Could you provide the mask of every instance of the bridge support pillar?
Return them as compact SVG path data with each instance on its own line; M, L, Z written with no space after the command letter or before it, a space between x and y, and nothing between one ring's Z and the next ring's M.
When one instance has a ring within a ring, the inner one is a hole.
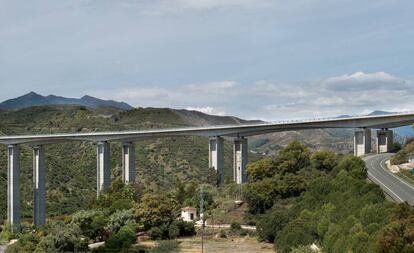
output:
M224 139L221 137L214 137L216 138L211 138L209 141L209 168L214 168L218 176L218 182L221 186L224 182Z
M45 169L44 154L44 150L42 146L35 146L33 149L33 182L34 204L34 226L42 226L46 224L46 200L45 177Z
M125 142L127 143L123 143L122 152L122 179L125 184L134 183L135 181L136 170L135 159L135 144L131 142Z
M393 131L391 130L386 129L384 130L378 130L377 133L377 153L384 153L392 151L393 147Z
M110 184L110 146L108 142L99 142L97 145L97 194L98 196L109 188Z
M8 222L13 232L20 231L20 188L19 184L20 168L20 149L18 145L8 145L8 186L7 190L8 194L7 196L8 206L8 212L7 214Z
M362 129L364 130L355 131L354 138L354 155L358 157L369 153L371 152L371 129Z
M234 162L233 171L234 181L238 184L242 184L246 182L247 182L247 177L246 168L248 161L248 146L247 139L243 137L239 138L234 139L234 145L233 149L234 153Z

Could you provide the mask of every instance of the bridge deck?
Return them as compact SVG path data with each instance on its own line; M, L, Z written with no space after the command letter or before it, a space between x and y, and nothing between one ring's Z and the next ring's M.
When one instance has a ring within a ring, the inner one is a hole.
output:
M296 121L286 121L282 122L242 125L220 126L179 128L171 129L163 129L132 131L106 132L78 133L14 136L4 136L0 137L0 144L41 144L71 141L123 141L128 140L130 141L143 139L165 137L188 136L203 136L207 137L220 136L226 136L230 137L260 135L268 133L295 130L315 129L324 128L391 128L413 124L414 122L414 113L402 113L397 114L374 116L360 116L344 118L319 119Z

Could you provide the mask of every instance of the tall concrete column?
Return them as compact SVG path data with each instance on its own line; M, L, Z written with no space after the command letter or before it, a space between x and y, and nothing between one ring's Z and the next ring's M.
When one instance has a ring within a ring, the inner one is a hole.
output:
M45 177L45 169L44 154L44 150L42 146L37 146L33 148L33 182L34 204L34 226L41 226L46 224L46 200Z
M99 142L97 145L97 194L98 196L109 188L110 184L110 146L108 142Z
M224 182L224 139L221 137L214 137L216 138L211 138L209 141L209 168L214 168L219 178L219 184L223 184Z
M243 137L241 138L236 138L234 141L234 149L233 147L234 155L234 160L233 158L234 164L233 169L234 181L238 184L242 184L246 182L247 182L247 177L246 168L248 161L248 150L247 139Z
M20 188L19 184L20 168L20 150L18 145L9 145L8 148L8 196L7 194L8 200L8 212L7 216L8 220L8 223L13 231L20 231Z
M392 151L393 147L393 131L391 130L385 129L387 130L378 130L377 133L377 153L384 153Z
M371 130L369 129L365 129L361 130L355 131L354 138L354 155L358 157L369 153L371 152Z
M123 143L122 152L122 177L123 181L125 184L134 183L135 181L136 170L135 161L135 144L130 142L126 142L128 143Z

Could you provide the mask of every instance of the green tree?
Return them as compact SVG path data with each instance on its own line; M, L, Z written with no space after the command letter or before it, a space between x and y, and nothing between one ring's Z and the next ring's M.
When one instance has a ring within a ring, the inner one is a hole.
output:
M293 141L281 150L276 157L276 162L278 170L281 174L290 173L294 173L309 166L310 164L310 153L309 149L298 141Z
M278 192L281 196L283 198L296 197L306 190L307 184L305 178L301 175L299 175L291 174L290 173L285 175L281 178L277 184L278 188Z
M87 211L80 211L72 215L71 223L77 226L82 230L82 234L93 240L103 239L104 235L104 227L108 220L106 215L102 211L98 210L89 210Z
M138 224L143 224L145 231L153 227L160 226L164 224L170 224L176 217L176 213L178 209L178 206L176 201L168 197L163 194L149 193L145 193L142 197L139 203L135 205L134 211Z
M39 243L36 248L36 252L86 252L88 249L88 239L82 236L82 230L75 224L66 224L62 222L53 222L55 223L48 224L46 229L47 235L41 239Z
M280 234L279 233L275 242L275 246L278 252L286 253L289 252L292 248L297 247L303 245L309 245L313 243L314 239L313 235L314 235L312 227L311 222L305 219L298 218L287 224L282 230Z
M136 224L132 222L120 228L120 230L109 238L106 242L105 251L108 252L120 252L121 249L126 249L130 248L132 244L136 241Z
M135 217L133 214L132 210L119 210L111 215L105 228L109 230L112 233L117 233L121 227L122 227L129 223L134 222L135 222Z
M181 220L176 220L170 225L173 226L173 225L176 226L179 230L179 236L193 236L195 233L195 226L193 222L188 222Z
M17 242L7 247L5 253L31 253L35 251L40 239L36 234L30 233L26 233L28 234L22 234Z
M273 243L275 239L281 231L289 221L289 219L288 214L286 210L276 210L266 214L262 215L258 220L257 225L257 233L259 237L259 239L268 242Z
M414 208L409 206L407 203L402 203L395 208L391 223L385 226L381 231L376 243L378 252L384 253L386 252L391 253L395 253L399 252L403 253L414 252Z
M337 156L334 152L330 151L318 151L314 153L313 153L310 159L311 160L311 164L313 168L321 171L330 172L337 164Z
M259 181L264 179L265 178L272 177L277 171L277 166L274 160L268 157L260 160L259 161L248 164L247 168L247 172L249 179L249 181Z
M276 201L278 193L277 190L278 188L276 179L269 179L271 178L251 183L248 183L243 186L243 196L244 200L248 203L250 213L255 214L264 213L265 211L273 206L274 201Z
M349 172L349 174L353 177L357 179L366 179L367 175L367 171L365 163L361 158L352 156L353 155L349 155L342 158L339 163L336 167L335 169L335 173L337 173L342 170Z

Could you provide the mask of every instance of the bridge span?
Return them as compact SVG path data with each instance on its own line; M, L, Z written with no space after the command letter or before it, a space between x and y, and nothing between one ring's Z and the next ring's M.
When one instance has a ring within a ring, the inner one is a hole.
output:
M414 122L414 113L402 113L398 114L375 116L361 116L342 118L331 118L271 123L226 126L196 127L135 131L58 134L11 136L0 136L0 144L8 145L8 221L12 228L20 229L20 186L19 182L20 166L20 145L28 145L33 148L34 225L38 226L45 225L46 219L45 161L44 146L50 144L74 141L86 141L96 143L97 157L97 195L103 192L110 186L110 142L122 142L122 168L123 182L127 184L135 181L136 170L135 159L135 142L142 140L154 138L189 136L201 136L209 138L209 166L217 171L221 184L224 180L224 138L233 138L233 178L236 183L241 184L247 182L246 166L248 162L248 146L247 137L251 136L284 131L330 128L351 128L356 129L354 137L354 155L360 156L371 152L371 129L377 129L377 153L389 152L393 144L393 131L388 129L413 124Z

